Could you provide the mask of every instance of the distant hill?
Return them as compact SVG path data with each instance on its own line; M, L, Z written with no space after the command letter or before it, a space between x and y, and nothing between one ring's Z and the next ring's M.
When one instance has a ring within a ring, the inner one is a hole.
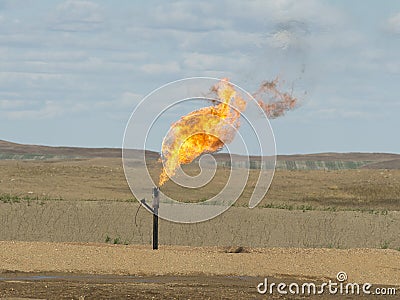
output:
M29 154L30 155L34 154L48 156L59 156L82 157L121 157L121 149L113 148L89 148L67 147L53 147L37 145L27 145L21 144L0 140L0 154L19 155Z
M113 158L120 158L122 155L122 150L119 148L92 148L70 147L56 147L36 145L29 145L21 144L0 140L0 159L46 159L57 158L55 159L64 158L92 158L96 157ZM151 151L146 151L147 155L152 158L158 158L159 155L155 152Z
M287 169L291 170L312 169L316 170L321 169L353 169L360 168L383 169L400 169L400 154L384 153L333 153L300 154L290 155L277 155L277 169ZM113 158L120 158L122 154L121 148L91 148L69 147L55 147L36 145L26 145L0 140L0 159L56 159L79 158L92 158L96 157ZM217 161L223 164L229 161L229 154L220 153L215 155ZM146 151L146 156L151 159L157 159L160 155L156 152L150 151ZM256 162L261 159L258 157L252 157L249 159ZM141 150L132 150L138 153Z
M375 169L400 169L400 159L396 159L392 160L388 160L377 162L371 163L367 165L366 165L362 168Z

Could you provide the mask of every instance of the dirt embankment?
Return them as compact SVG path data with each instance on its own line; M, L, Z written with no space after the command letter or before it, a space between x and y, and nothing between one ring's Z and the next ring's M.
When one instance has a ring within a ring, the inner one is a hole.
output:
M325 211L311 211L276 209L253 209L238 207L232 207L222 215L209 221L196 224L181 224L160 220L160 245L215 246L276 247L301 247L350 248L359 247L400 249L400 212L375 213L348 211L335 212ZM2 240L92 242L112 242L151 245L152 215L142 207L136 215L138 204L133 202L99 201L40 201L13 203L0 203L0 236Z

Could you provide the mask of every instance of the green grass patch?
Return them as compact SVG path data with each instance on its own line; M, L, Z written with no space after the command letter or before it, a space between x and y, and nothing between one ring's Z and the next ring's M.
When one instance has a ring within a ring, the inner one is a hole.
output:
M385 240L385 242L384 240L381 244L381 249L388 249L389 248L390 242L389 242Z
M43 205L45 201L56 200L60 201L64 199L60 197L58 198L53 198L46 196L40 197L36 195L15 195L7 193L3 193L5 194L0 194L0 202L12 204L13 203L27 202L34 201L40 201L40 204Z
M107 234L105 239L105 243L110 243L116 245L121 245L121 244L125 245L129 245L130 244L126 241L122 241L122 240L120 236L118 236L114 238L111 237Z

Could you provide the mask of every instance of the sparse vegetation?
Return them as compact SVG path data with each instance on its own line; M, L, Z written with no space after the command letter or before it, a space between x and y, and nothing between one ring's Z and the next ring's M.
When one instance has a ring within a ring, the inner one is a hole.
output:
M132 197L133 198L126 199L125 202L131 203L138 202L138 200L136 198Z
M344 247L341 247L341 245L339 241L337 241L333 243L332 242L327 245L326 248L331 249L340 249Z
M381 245L381 249L388 249L390 244L390 242L386 240L384 241L383 241Z
M20 197L16 196L17 195L5 194L1 194L0 197L0 201L2 201L4 203L19 203L21 201Z
M272 208L309 211L313 210L332 211L352 210L386 215L393 210L400 210L400 170L388 170L355 169L351 170L335 170L331 171L317 170L290 171L280 170L276 171L269 192L257 208ZM102 159L90 159L51 161L0 161L1 194L0 201L12 203L19 201L44 200L42 201L65 200L119 201L130 203L136 203L126 182L120 158L104 158ZM228 168L219 167L213 180L208 184L189 193L169 180L162 188L162 192L175 199L185 202L202 202L216 195L226 184L229 172ZM258 170L251 170L248 182L241 196L234 205L238 207L247 207L254 187L257 182ZM153 181L157 182L161 167L160 163L154 158L148 162ZM185 172L192 175L198 174L199 170L198 165L190 164L183 167ZM32 191L33 195L27 195L27 191ZM39 177L41 180L32 180Z
M123 242L121 238L121 237L118 236L114 238L111 238L108 234L107 236L106 234L105 243L111 243L115 245L119 245L122 244L127 245L130 244L126 241Z
M294 208L294 206L292 205L282 204L278 204L268 203L270 204L263 205L260 207L269 208L282 209L293 210Z
M36 201L38 204L43 205L45 204L45 201L50 201L64 200L61 198L52 198L44 196L45 197L40 197L36 195L18 195L7 193L3 194L0 194L0 201L4 203L11 203L9 204L15 203L19 203L25 201L30 205L31 201Z

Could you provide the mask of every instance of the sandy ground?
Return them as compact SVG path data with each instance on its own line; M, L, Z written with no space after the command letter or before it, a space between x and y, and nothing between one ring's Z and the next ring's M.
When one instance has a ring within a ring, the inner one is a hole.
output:
M354 249L348 250L328 249L246 248L240 253L228 253L237 250L218 247L193 247L163 246L158 250L153 250L146 246L64 243L30 242L0 242L0 289L3 285L2 296L10 296L10 289L22 292L29 282L36 284L48 281L50 286L59 280L83 286L89 281L100 283L105 280L117 290L118 285L109 278L87 276L86 280L79 280L76 274L109 274L126 275L118 280L126 285L136 277L136 282L141 278L149 285L146 289L160 281L170 282L169 292L165 291L164 295L179 298L180 288L185 289L196 287L205 294L193 295L192 299L207 298L207 288L218 282L227 290L235 290L257 297L256 284L266 277L277 282L293 280L297 282L326 282L330 279L335 280L337 272L347 272L348 282L369 283L378 286L400 287L400 251L385 249ZM210 291L209 297L218 295L229 298L230 293L215 292ZM132 288L130 293L137 296L145 287ZM43 278L29 279L33 272L42 274ZM20 282L14 287L9 287L16 283ZM81 290L81 296L86 294ZM15 292L13 297L19 296ZM19 272L28 272L23 275Z
M315 278L319 279L334 278L339 271L345 271L350 279L359 282L366 282L391 285L400 285L400 251L384 249L362 249L340 250L336 249L262 248L255 248L247 249L247 253L227 253L226 248L202 247L162 246L157 252L147 246L92 244L57 243L37 242L0 242L0 269L25 272L67 272L96 274L165 275L192 275L197 274L218 275L255 276L285 276L303 278Z

